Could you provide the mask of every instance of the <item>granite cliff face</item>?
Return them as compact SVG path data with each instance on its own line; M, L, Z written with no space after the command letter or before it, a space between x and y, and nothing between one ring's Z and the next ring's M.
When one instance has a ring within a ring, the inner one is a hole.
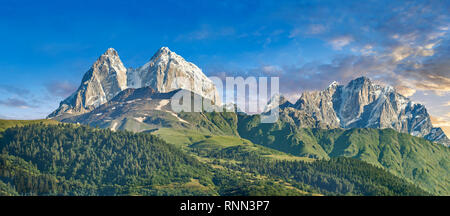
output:
M286 106L281 111L282 119L293 122L298 126L304 128L308 127L327 128L377 128L382 129L387 128L391 128L397 131L410 134L415 136L424 137L432 141L437 141L447 145L449 141L440 128L433 128L430 117L426 109L423 105L414 103L409 99L398 93L392 87L375 84L369 79L365 77L361 77L351 81L345 86L334 82L326 89L322 91L308 92L303 93L299 100L294 105Z
M91 111L110 100L122 91L128 88L135 88L150 87L157 92L164 93L179 89L185 89L191 91L211 100L216 103L220 103L217 91L212 81L208 79L198 67L191 63L186 61L182 57L171 51L166 47L161 47L147 64L137 69L126 69L120 59L116 51L112 48L109 49L102 55L98 59L86 73L78 90L60 103L60 107L47 117L61 120L61 119L86 113Z
M109 100L123 90L127 88L127 77L126 73L127 71L120 59L116 51L112 48L111 48L101 55L88 71L85 73L80 86L73 94L60 103L60 107L48 116L51 118L63 115L75 115L84 113L90 111Z
M197 66L192 63L188 62L174 52L170 51L167 47L162 47L150 60L150 61L141 67L129 70L128 75L128 87L133 88L150 87L154 89L158 92L166 93L178 89L184 89L189 90L214 101L219 101L217 91L213 82L205 76L205 75Z

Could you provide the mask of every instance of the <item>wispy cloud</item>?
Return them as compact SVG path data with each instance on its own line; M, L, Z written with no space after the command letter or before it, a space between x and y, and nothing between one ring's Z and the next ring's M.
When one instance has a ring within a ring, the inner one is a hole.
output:
M396 87L395 85L396 90L401 94L407 97L409 97L415 94L416 93L416 89L408 87L408 86L401 85L397 85Z
M54 96L65 97L69 96L71 94L75 91L77 87L76 84L66 81L53 81L45 84L45 87L50 94Z
M294 91L298 91L298 84L302 84L306 90L312 85L319 89L324 87L334 79L343 81L363 75L380 80L397 87L405 96L410 96L419 90L431 90L440 95L450 91L450 40L449 36L450 18L447 11L449 4L441 1L417 2L399 2L386 4L381 2L364 3L357 1L351 1L340 4L333 5L333 9L320 7L309 10L294 7L288 8L286 14L294 15L296 11L307 14L307 18L291 31L289 37L304 36L309 33L324 41L335 50L340 51L348 48L353 52L349 54L342 54L333 58L330 63L312 62L302 65L284 66L291 82ZM304 25L305 20L307 22L320 23L320 25L314 24ZM376 14L381 7L383 16Z
M450 136L450 119L446 120L442 117L440 117L430 116L432 123L434 127L439 127L443 129L444 133L448 136Z
M262 66L261 69L260 67L262 74L269 76L280 76L283 72L282 68L278 67L280 66L270 65L266 65L268 66Z
M29 93L31 92L27 89L22 88L10 85L2 84L0 86L0 91L1 91L12 94L19 96L23 96L31 94Z
M348 45L355 40L353 38L352 36L339 36L334 38L333 38L327 42L332 46L332 48L335 50L342 50L342 48Z
M36 108L36 106L26 101L20 99L14 98L9 98L5 100L0 100L0 105L8 107L21 108L21 109Z
M42 53L49 55L58 55L64 52L82 52L90 48L90 46L85 44L75 43L46 43L37 47L36 50Z
M0 114L0 119L9 119L11 118L5 115Z
M310 35L314 35L321 34L325 32L326 32L327 28L325 25L321 24L312 24L307 27L297 27L291 30L288 37L290 38L294 38L300 36L302 36L302 34Z
M326 30L326 29L325 25L319 24L313 24L309 26L307 33L310 34L320 34L325 32Z
M202 25L201 27L193 31L181 34L176 37L176 40L183 40L187 41L200 40L212 39L216 39L224 37L231 36L236 34L236 30L232 27L218 27L220 28L213 27L209 25Z

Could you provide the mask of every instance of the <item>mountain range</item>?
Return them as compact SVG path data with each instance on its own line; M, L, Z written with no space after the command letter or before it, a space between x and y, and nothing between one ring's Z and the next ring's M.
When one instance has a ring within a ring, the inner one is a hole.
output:
M89 112L112 99L123 90L130 88L150 87L158 92L164 93L179 89L187 89L196 93L215 102L219 100L217 91L213 82L207 78L203 72L195 65L189 62L185 61L182 57L171 51L166 47L161 47L146 64L136 69L130 68L126 69L119 57L117 51L110 47L104 54L103 53L84 75L80 86L74 93L60 103L59 108L50 114L48 118L62 119L69 116L78 115Z
M408 98L398 93L395 89L388 85L376 84L366 77L360 77L351 81L346 85L339 85L336 81L329 85L329 87L322 91L304 92L295 104L291 104L289 101L281 100L281 115L284 121L294 122L298 126L304 128L321 128L325 129L342 128L346 129L351 128L374 128L381 129L390 128L402 133L406 133L440 143L448 146L450 141L442 129L437 127L433 127L430 116L427 111L424 105L413 102Z
M0 120L0 196L34 195L105 196L129 195L164 196L182 195L265 196L288 196L349 195L385 196L389 195L406 196L427 196L432 194L405 179L358 159L348 158L332 158L325 160L315 160L294 156L255 144L247 140L233 136L221 136L198 133L185 133L171 128L165 137L161 131L156 135L149 133L136 133L94 128L88 126L62 123L52 120L25 121ZM183 137L189 143L184 144Z
M270 112L275 104L279 104L279 119L274 123L261 123L261 114L247 114L234 107L234 112L229 112L229 105L222 105L215 87L199 68L163 46L156 52L147 64L136 69L125 69L115 49L108 49L85 74L78 90L61 102L60 107L48 116L49 119L107 129L111 131L125 131L140 132L157 136L169 144L172 144L214 166L218 163L231 169L242 169L229 164L238 158L244 162L239 166L246 166L253 161L247 157L255 153L264 158L275 160L328 161L343 157L355 159L382 169L415 185L432 194L449 195L449 140L440 128L433 127L427 110L423 105L415 103L388 85L378 84L366 77L359 77L344 85L334 82L322 91L304 92L295 103L291 103L281 95L273 97L266 107L265 112ZM176 112L172 110L171 98L180 91L213 104L219 112ZM191 85L176 82L174 86L167 84L179 78L187 80ZM218 162L224 155L228 155L226 165ZM190 88L193 86L203 86L200 88Z
M112 48L108 49L91 67L85 74L77 91L60 103L60 107L49 115L48 118L70 122L76 122L110 128L114 130L120 128L135 131L141 131L161 127L167 119L165 116L156 121L154 112L165 111L164 115L178 120L177 124L189 127L189 123L170 110L169 102L170 96L180 89L188 90L220 105L219 95L212 81L196 66L170 50L166 47L162 47L153 56L148 63L136 69L130 68L126 69L119 57L117 51ZM324 129L343 128L375 128L379 129L390 128L402 133L406 133L448 146L450 141L441 128L433 127L430 117L424 105L415 103L408 98L400 94L393 88L387 85L376 84L366 77L360 77L351 81L346 85L341 85L336 82L331 83L328 88L322 91L304 92L294 105L282 97L277 98L280 105L280 120L290 122L301 128L320 128ZM117 95L131 94L131 92L140 92L141 96L130 100Z

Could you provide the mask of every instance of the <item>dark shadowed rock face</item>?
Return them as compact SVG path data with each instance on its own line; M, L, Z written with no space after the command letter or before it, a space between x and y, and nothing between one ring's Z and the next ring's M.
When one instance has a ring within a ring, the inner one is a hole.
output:
M326 89L322 91L307 92L303 93L299 100L293 105L282 108L281 114L284 119L294 123L299 127L306 128L310 127L327 128L391 128L397 131L410 134L415 136L424 137L429 140L439 142L445 145L449 145L449 140L440 128L433 128L430 117L426 109L423 105L414 103L409 99L398 93L392 87L375 84L369 79L365 77L360 77L348 83L346 86L333 83Z
M150 98L155 95L156 91L153 89L149 87L145 87L143 88L135 89L133 88L129 88L121 92L115 97L110 101L114 101L117 102L124 101L128 101L140 98Z

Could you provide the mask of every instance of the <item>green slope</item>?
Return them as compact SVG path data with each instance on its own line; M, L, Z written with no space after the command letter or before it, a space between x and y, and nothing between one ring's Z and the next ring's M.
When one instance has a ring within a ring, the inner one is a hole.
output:
M450 165L450 153L448 148L438 144L430 142L422 138L412 136L407 134L399 133L391 129L351 129L347 130L341 129L326 130L322 129L296 128L289 124L281 121L271 124L259 124L259 116L240 116L238 131L241 137L248 139L256 143L298 156L329 159L331 157L338 157L342 156L359 159L380 167L382 167L399 176L404 177L417 184L423 188L435 194L446 195L450 195L450 175L449 171Z
M207 151L216 150L220 150L225 148L238 146L249 152L252 152L260 156L265 157L270 159L285 160L313 161L313 159L305 157L300 157L273 149L252 143L250 140L244 139L236 136L222 135L218 135L211 133L200 133L194 130L163 128L153 131L152 134L156 135L167 142L175 145L189 152L207 150Z
M3 132L0 141L0 193L4 195L220 195L312 195L316 194L337 195L426 195L428 194L400 178L359 160L333 160L305 162L296 157L254 144L247 140L238 137L194 134L189 144L172 145L149 133L135 133L123 131L113 132L109 130L64 124L52 125L32 124L27 126L10 128ZM292 160L281 160L272 158L271 154L281 157L292 157ZM185 140L189 140L192 136L186 132Z
M296 190L282 185L270 185L268 180L249 178L220 170L215 170L207 164L200 161L176 147L148 133L133 133L124 131L114 132L107 130L67 124L50 125L38 124L32 124L27 126L10 128L1 133L0 146L0 193L4 195L150 195L225 195L221 188L222 179L233 179L237 183L234 187L235 195L254 194L262 194L264 189L270 188L271 193L265 195L303 195ZM264 186L248 191L245 187L253 183Z
M28 125L33 124L41 124L39 123L48 124L57 124L60 122L53 120L49 119L31 120L8 120L0 119L0 132L6 130L6 129L11 127Z
M236 114L231 112L182 112L178 114L182 119L192 123L188 129L196 129L202 132L208 132L214 134L220 135L224 135L239 136L237 130L237 123L238 119Z
M229 168L240 170L262 176L278 178L289 183L302 190L307 191L313 190L325 195L354 195L377 196L404 195L408 196L413 195L429 195L426 192L402 178L400 178L384 170L357 159L339 157L326 160L316 160L312 162L296 161L286 161L270 160L250 153L237 147L233 147L210 153L210 157L219 158L228 158L238 162L231 163L227 163L220 160L217 163Z
M82 183L84 188L94 188L91 190L79 192L84 195L107 194L130 194L134 193L150 195L158 193L181 194L212 195L216 193L207 185L212 185L211 178L205 166L193 158L161 140L149 134L136 134L128 132L113 132L109 130L100 130L82 126L73 126L68 124L52 125L34 125L12 128L3 132L3 137L0 141L0 149L8 154L22 159L34 165L40 172L51 175L59 179L72 179ZM193 179L199 179L205 186L204 190L190 190L186 187L182 190L170 190L166 188L157 190L152 186L173 184L180 185L188 183Z
M187 130L179 130L165 128L152 132L152 133L194 155L202 161L212 164L223 169L255 175L259 178L269 178L273 182L283 182L296 188L308 194L319 193L329 195L347 194L366 195L426 195L426 193L412 185L405 180L397 177L387 172L383 169L377 168L362 161L358 160L335 159L320 161L306 157L299 157L255 144L248 140L234 136L223 136L211 134L201 134L195 131Z

